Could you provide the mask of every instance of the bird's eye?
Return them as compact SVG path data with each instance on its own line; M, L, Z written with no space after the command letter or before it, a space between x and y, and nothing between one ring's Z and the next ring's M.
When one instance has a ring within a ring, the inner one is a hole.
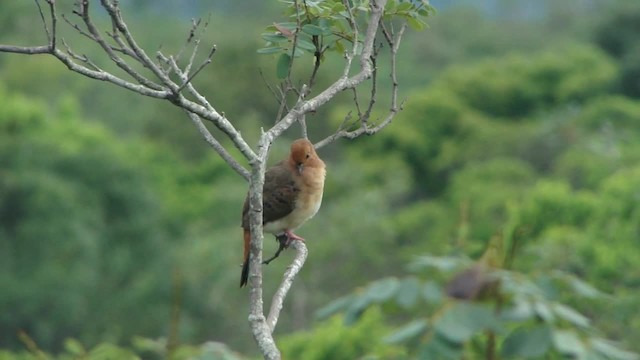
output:
M310 156L310 155L308 152L306 155L307 160L309 158Z

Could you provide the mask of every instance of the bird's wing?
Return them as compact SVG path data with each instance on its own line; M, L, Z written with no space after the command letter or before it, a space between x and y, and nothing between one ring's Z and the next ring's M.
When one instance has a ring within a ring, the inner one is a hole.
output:
M295 207L295 203L301 188L297 185L292 172L284 161L268 169L265 175L265 180L263 194L263 224L283 218L292 212ZM242 227L249 230L249 217L248 212L249 208L248 197L246 197L243 209Z

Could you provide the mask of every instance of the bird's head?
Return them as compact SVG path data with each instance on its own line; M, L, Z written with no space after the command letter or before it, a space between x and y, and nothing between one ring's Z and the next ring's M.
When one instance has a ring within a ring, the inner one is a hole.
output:
M291 148L290 160L297 170L300 175L305 167L309 167L324 166L324 164L315 151L313 144L306 139L302 138L297 140L292 143Z

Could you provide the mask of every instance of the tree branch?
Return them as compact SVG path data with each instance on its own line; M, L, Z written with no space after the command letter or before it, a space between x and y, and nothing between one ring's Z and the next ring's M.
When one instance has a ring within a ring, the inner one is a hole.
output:
M296 256L285 272L280 286L279 286L272 299L270 310L267 319L267 324L271 332L273 333L279 317L285 299L292 284L294 279L305 263L308 253L307 247L304 242L295 240L291 242L291 246L296 250Z
M186 112L187 114L194 124L207 143L219 154L222 159L226 161L228 165L247 181L251 180L250 179L250 172L237 162L228 152L224 147L211 133L206 127L198 115L190 112Z
M344 0L344 4L348 12L347 20L353 33L351 50L347 54L341 76L319 94L308 98L317 76L323 53L328 47L324 47L320 35L312 36L315 52L314 66L307 83L294 87L291 78L291 69L302 23L298 0L294 0L296 11L297 31L293 35L292 59L286 79L279 91L280 106L276 122L269 130L262 132L255 152L223 112L218 112L194 86L192 81L209 64L216 49L214 44L203 64L192 70L201 39L196 39L187 64L182 68L178 65L182 50L175 57L157 52L157 63L151 60L144 49L139 46L124 20L117 0L99 0L111 20L111 31L105 38L89 16L89 0L78 0L76 13L83 21L75 25L62 16L72 28L91 41L96 43L109 58L124 74L124 78L101 69L85 55L76 53L62 39L65 50L57 49L57 18L55 0L35 0L47 39L47 45L27 47L0 44L0 52L27 54L51 54L72 71L90 78L107 82L144 96L168 101L185 111L203 138L230 167L249 182L249 219L251 231L250 264L250 328L261 352L266 359L281 359L272 335L293 280L304 265L308 252L304 243L295 240L291 246L296 249L296 256L284 274L281 283L273 296L268 316L264 315L262 284L262 263L263 229L262 223L263 189L266 166L271 144L297 121L301 123L303 136L308 137L305 115L318 109L340 92L353 88L359 118L352 122L349 114L337 132L317 143L316 148L321 147L339 138L354 138L364 134L371 135L388 125L402 106L397 104L396 55L405 26L396 34L386 28L382 20L386 0L370 0L369 22L361 41L352 2ZM379 29L389 45L392 86L389 114L373 127L368 121L376 100L377 72L376 61L380 48L374 45ZM209 121L229 139L248 161L250 171L238 162L204 124L203 120ZM369 103L362 113L355 88L368 79L372 81ZM192 42L200 22L194 21L186 43ZM49 6L50 26L39 1L46 1ZM287 97L291 92L297 95L294 105L287 104ZM352 75L352 64L358 58L360 70ZM307 22L309 17L306 1L302 0ZM359 122L361 127L348 131Z
M267 159L271 142L263 133L258 144L258 160L251 163L251 170L249 197L250 229L251 229L250 262L249 285L250 283L250 307L249 322L252 333L264 358L270 360L278 360L282 357L276 346L269 327L264 316L262 286L262 265L263 229L262 222L263 190Z
M330 100L338 93L347 89L357 86L372 76L373 68L370 57L373 51L373 46L386 1L388 0L374 0L370 1L371 11L370 21L367 28L362 51L360 55L360 62L361 68L360 72L351 77L343 76L319 94L308 100L301 101L279 122L270 129L265 135L272 141L279 136L295 122L302 115L316 110ZM349 61L345 68L345 74L348 74L348 69L351 63Z

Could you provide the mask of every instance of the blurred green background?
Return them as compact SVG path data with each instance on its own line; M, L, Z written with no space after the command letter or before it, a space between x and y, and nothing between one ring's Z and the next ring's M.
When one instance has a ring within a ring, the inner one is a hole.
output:
M585 314L604 337L618 341L622 348L640 352L640 126L640 4L636 1L543 0L442 1L431 2L438 11L424 32L407 32L399 54L399 77L404 109L389 127L375 136L333 143L319 152L329 166L322 210L298 232L307 239L310 257L294 284L275 333L287 358L352 359L367 355L387 358L413 357L412 344L388 345L381 340L395 325L425 312L425 307L374 307L357 325L347 326L338 318L319 319L316 310L383 277L408 275L407 265L419 255L480 257L489 239L509 226L523 230L512 269L531 275L559 269L608 294L603 300L579 301L568 291L556 295ZM51 57L0 54L0 359L24 356L36 347L49 353L84 352L83 347L133 346L149 356L166 343L220 345L229 357L258 355L248 327L248 291L238 288L241 257L240 209L248 186L211 151L185 115L168 104L73 74ZM255 144L260 127L273 123L278 104L261 79L275 84L275 58L256 54L263 28L283 19L278 1L122 1L130 28L146 48L171 53L179 50L187 35L191 18L210 17L204 43L218 45L212 64L197 77L195 86ZM0 1L0 44L38 45L45 42L34 3L25 1ZM349 93L307 119L313 141L332 133L352 108ZM263 270L268 300L292 254L288 252ZM76 48L109 68L107 59L60 22L64 37ZM285 155L290 140L300 136L296 125L274 145L272 160ZM327 85L340 74L340 58L322 69L318 86ZM300 355L300 343L320 349L339 348L333 355ZM275 251L276 243L266 236L265 252ZM99 24L107 20L96 10ZM352 345L340 348L340 338Z

